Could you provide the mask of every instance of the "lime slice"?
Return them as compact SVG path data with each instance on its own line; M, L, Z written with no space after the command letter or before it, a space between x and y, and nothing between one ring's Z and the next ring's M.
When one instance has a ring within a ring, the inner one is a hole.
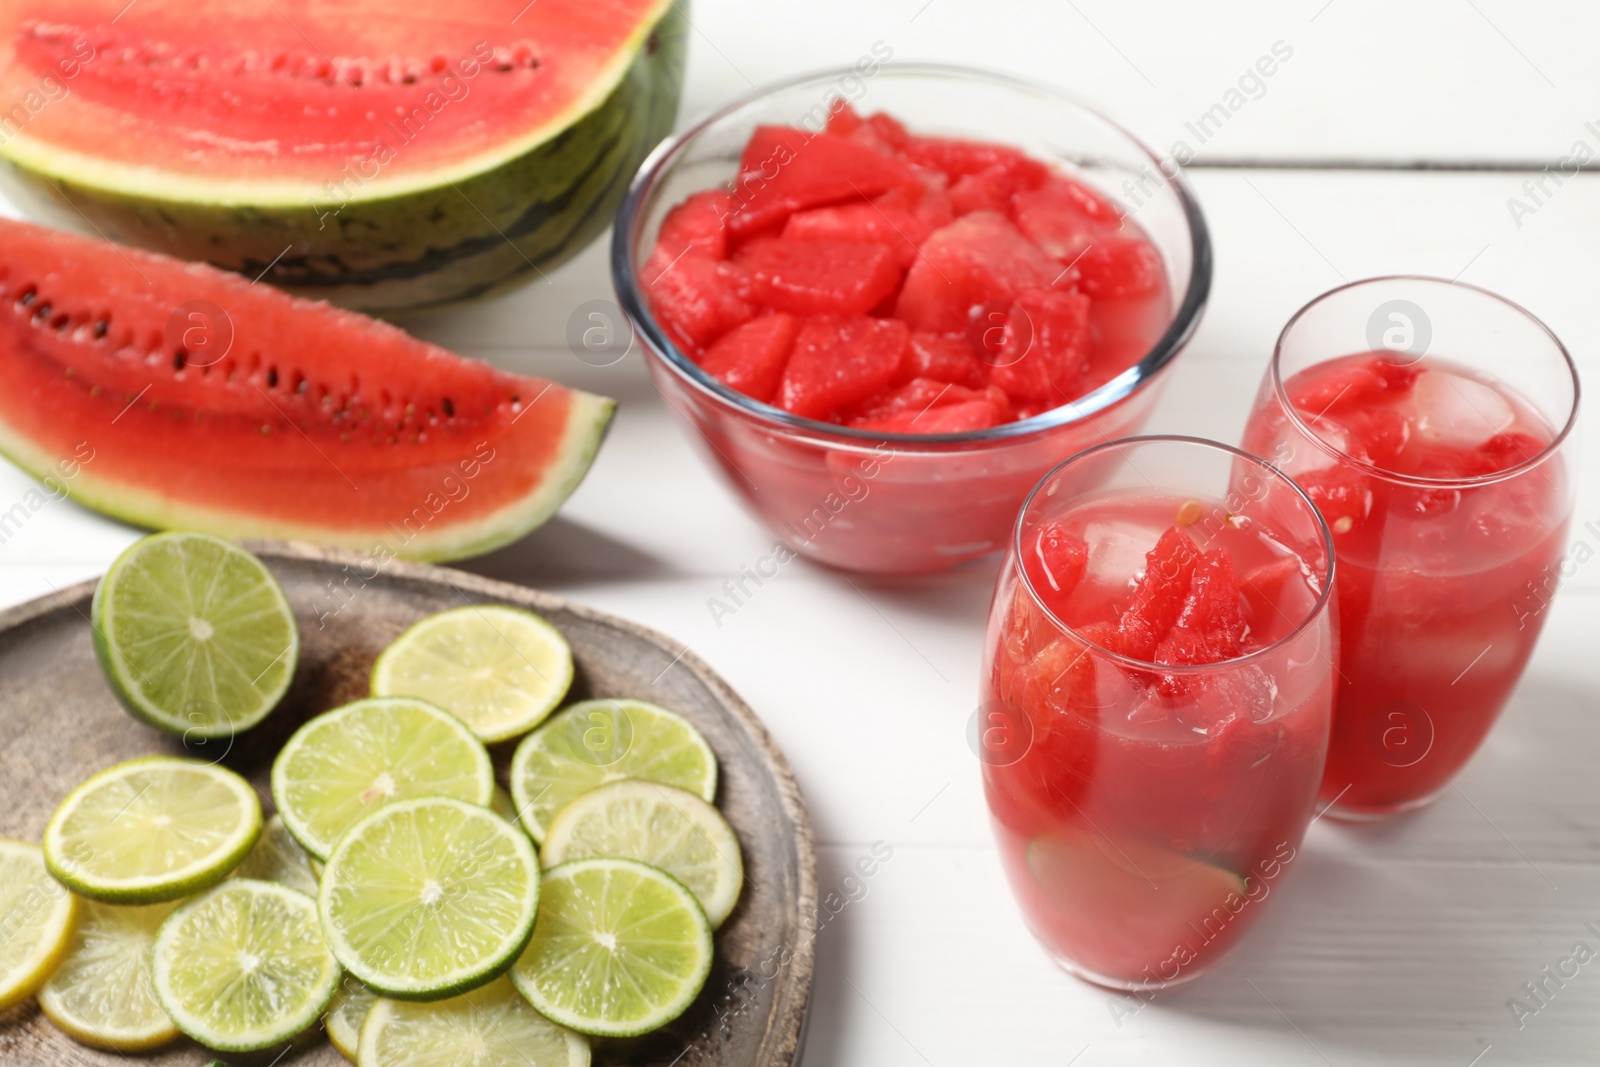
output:
M386 997L411 1000L436 999L478 987L504 972L527 943L538 908L540 880L537 858L524 833L484 807L445 797L393 802L357 823L344 835L325 866L319 899L322 922L331 949L351 974Z
M377 994L351 976L346 975L324 1017L324 1027L333 1046L350 1062L358 1063L358 1049L362 1026L372 1006L378 999Z
M146 1051L178 1038L179 1032L156 999L151 977L150 959L158 928L177 905L172 903L127 907L85 900L68 955L37 996L44 1014L59 1028L81 1044L118 1052Z
M0 1012L5 1010L36 992L70 949L72 930L79 913L79 901L51 877L39 846L0 838Z
M365 816L394 801L429 796L449 796L483 806L489 802L494 784L492 765L487 751L460 720L434 705L412 698L369 698L329 711L309 721L290 738L275 760L272 772L272 794L287 827L300 843L317 858L326 860L344 832Z
M241 777L219 766L175 757L147 757L123 763L94 775L68 796L47 825L43 845L48 868L65 885L82 896L110 903L143 904L179 899L221 882L252 848L263 826L260 804L254 789Z
M152 977L158 1000L179 1029L205 1046L222 1051L248 1051L266 1048L290 1039L317 1022L339 983L341 970L320 935L315 901L306 895L273 883L236 878L178 907L160 927L152 953Z
M589 857L612 857L636 860L666 871L694 892L714 930L723 923L734 907L744 880L740 847L733 830L714 807L691 793L655 782L626 780L599 787L569 802L551 822L540 855L546 867Z
M510 790L522 823L536 841L543 841L548 823L570 800L600 785L627 778L651 780L683 788L709 802L714 800L717 782L717 762L709 746L693 725L669 710L637 699L588 700L562 710L517 747L510 769Z
M474 605L437 613L413 625L379 656L372 677L372 694L416 696L440 705L462 719L482 741L493 743L519 736L542 722L564 697L574 676L571 649L559 631L535 614L506 606Z
M628 1037L656 1029L683 1014L699 993L709 974L714 951L711 928L693 893L665 872L631 860L596 857L563 864L546 871L544 897L535 934L510 974L518 990L545 1016L576 1031L599 1036Z
M555 1024L537 1013L504 978L464 995L427 1004L406 1003L388 999L377 1000L362 1031L358 1063L370 1067L463 1067L586 1067L590 1062L590 1048L583 1037Z
M260 836L251 851L232 873L232 877L247 878L278 883L313 897L317 895L319 880L312 866L313 860L288 830L280 814L274 814L265 823Z
M91 606L95 649L108 682L121 703L137 717L174 734L200 739L232 736L264 720L287 691L295 671L299 640L292 612L281 586L259 559L225 540L199 533L172 532L153 535L136 542L114 562L97 589Z

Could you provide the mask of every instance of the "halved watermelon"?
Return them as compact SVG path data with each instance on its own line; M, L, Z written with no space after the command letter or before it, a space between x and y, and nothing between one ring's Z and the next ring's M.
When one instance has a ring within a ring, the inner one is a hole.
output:
M71 228L91 223L107 237L227 268L352 307L395 312L485 295L523 281L581 248L606 227L643 156L672 128L682 83L684 17L670 0L410 0L402 5L360 0L13 0L0 6L0 102L0 151L17 195Z
M614 410L613 401L463 359L381 322L281 293L229 273L9 220L0 224L0 453L89 506L142 526L206 530L222 535L299 538L425 560L475 555L516 539L549 518L586 474Z

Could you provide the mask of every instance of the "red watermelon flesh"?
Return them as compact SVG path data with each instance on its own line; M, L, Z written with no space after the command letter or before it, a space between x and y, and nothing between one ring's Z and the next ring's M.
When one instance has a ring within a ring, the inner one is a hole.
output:
M1081 293L1044 289L1020 293L1009 314L1004 349L1010 356L1021 350L1012 362L994 366L990 379L1014 398L1064 403L1082 392L1076 385L1086 372L1089 349L1089 299Z
M894 292L902 276L894 252L884 245L846 241L777 239L754 240L739 251L734 260L747 276L749 298L762 306L795 314L811 315L818 314L853 315L866 313Z
M862 316L819 316L807 319L801 327L779 389L778 406L805 418L826 419L842 409L859 404L886 387L900 366L909 337L909 330L900 321Z
M959 332L967 327L970 310L993 300L1011 300L1025 290L1050 287L1062 273L1062 267L1029 242L1009 219L995 212L977 212L960 218L929 237L907 275L894 313L916 330L943 333Z
M801 321L794 316L780 312L759 317L729 331L711 346L701 361L702 368L730 387L764 403L770 403L775 396Z
M27 121L29 137L64 152L213 185L221 180L277 184L295 202L342 188L344 197L449 174L469 174L547 136L550 121L584 106L596 89L613 83L618 63L630 60L640 28L658 20L661 0L474 0L414 0L387 6L302 0L229 0L225 3L130 3L126 0L36 0L13 16L24 31L1 43L0 96L9 106L40 90L40 72L55 72L64 57L77 57L68 86L72 107L43 107Z
M952 405L944 405L923 411L908 411L874 420L867 420L851 423L857 427L887 433L931 434L960 433L986 429L1000 424L1004 419L998 409L985 398Z
M735 208L729 222L731 233L737 240L779 223L796 211L880 194L891 188L916 181L914 174L906 164L846 137L828 133L813 134L791 127L759 126L744 150L734 190Z
M1056 177L1035 188L1018 191L1013 197L1012 208L1017 224L1024 234L1052 257L1067 262L1075 260L1082 251L1101 238L1117 230L1122 223L1115 209L1079 184L1068 179Z
M767 310L803 318L773 402L817 419L879 428L908 421L895 391L920 378L986 394L936 404L937 409L987 402L987 414L973 406L940 422L970 425L1032 417L1085 395L1138 361L1164 331L1172 316L1161 258L1139 228L1091 188L1010 146L955 139L914 137L889 115L864 116L845 104L834 109L824 133L772 125L758 128L747 145L732 190L700 193L671 213L643 275L659 320L683 352L700 361L711 344ZM767 398L773 350L747 351L771 325L739 337L716 364L725 380L745 375L758 399ZM863 394L886 366L877 341L891 339L904 354L885 382ZM908 327L908 331L867 333L860 322L840 333L840 321L862 319ZM842 361L831 373L820 364L825 358ZM666 270L676 254L686 269Z
M610 418L613 402L538 379L512 375L424 343L387 324L286 295L233 274L13 221L0 223L0 450L35 475L50 474L62 457L89 454L66 491L88 505L144 526L203 529L227 536L293 537L416 558L453 558L482 552L519 537L551 515L584 475Z

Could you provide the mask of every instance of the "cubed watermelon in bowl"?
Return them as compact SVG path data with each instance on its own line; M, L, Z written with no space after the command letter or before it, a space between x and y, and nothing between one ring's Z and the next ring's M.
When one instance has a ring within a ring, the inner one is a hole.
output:
M1131 135L1084 103L1049 88L963 67L867 64L868 69L823 72L758 92L717 112L657 149L636 178L616 222L612 253L613 280L659 391L704 442L704 453L760 520L801 556L844 569L881 573L931 572L1000 550L1025 495L1045 472L1070 453L1141 430L1169 368L1196 328L1209 290L1212 260L1202 212L1181 176Z

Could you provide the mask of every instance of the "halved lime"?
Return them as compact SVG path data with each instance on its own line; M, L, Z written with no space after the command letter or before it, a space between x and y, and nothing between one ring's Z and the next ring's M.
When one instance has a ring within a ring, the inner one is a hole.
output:
M429 796L448 796L483 806L489 802L494 784L492 764L485 748L458 718L418 698L366 698L325 713L309 721L290 738L275 760L271 776L273 796L283 820L296 839L319 860L328 858L343 833L365 816L394 801Z
M279 884L235 878L180 906L161 926L152 951L152 978L157 997L169 1016L183 1032L209 1048L240 1052L266 1048L289 1039L317 1023L340 981L340 968L323 940L314 899Z
M709 974L714 951L711 927L692 892L668 874L630 859L597 858L567 862L546 872L543 902L534 936L510 973L518 990L545 1016L573 1030L599 1036L632 1036L654 1030L680 1016L697 997Z
M145 906L119 906L86 900L67 956L37 996L44 1014L59 1028L79 1043L120 1053L150 1050L177 1038L180 1033L157 1000L151 977L151 953L159 927L177 905L171 902Z
M379 656L372 677L372 694L421 697L445 708L463 720L482 741L493 743L519 736L543 721L565 696L574 675L571 648L557 629L534 613L499 605L472 605L434 614L413 625Z
M666 871L694 892L714 930L722 924L736 904L743 880L741 849L733 830L714 807L692 793L656 782L624 779L595 789L569 802L551 822L540 855L545 867L592 857L612 857L636 860Z
M300 645L292 611L281 587L260 559L223 539L200 533L170 532L147 536L128 548L112 565L98 586L92 605L94 646L107 680L121 703L136 716L173 734L200 739L231 736L257 724L276 707L292 681Z
M589 1044L582 1036L555 1024L537 1013L504 978L460 996L425 1004L381 999L372 1007L361 1033L360 1053L356 1062L364 1067L521 1067L586 1067L590 1062Z
M510 768L510 788L521 822L536 841L543 841L550 819L572 799L600 785L627 778L656 781L682 788L709 802L715 799L718 769L714 754L700 733L681 716L651 703L626 698L584 701L562 710L518 746Z
M350 1062L356 1063L362 1026L373 1004L379 999L377 994L350 975L346 975L324 1016L324 1027L333 1046Z
M263 823L258 795L245 779L217 765L173 757L146 757L125 762L94 775L67 797L48 824L42 845L51 873L77 894L110 903L143 904L179 899L221 882L255 844Z
M484 807L449 798L427 798L393 803L358 822L343 836L324 868L319 899L321 919L331 949L351 974L386 997L411 1000L439 999L480 986L502 973L525 947L537 913L541 878L534 849L521 831Z
M275 814L266 820L260 836L251 851L232 873L232 877L247 878L278 883L313 897L317 895L319 880L312 866L313 860L288 830L280 814Z
M50 876L41 849L37 845L0 838L0 1012L35 993L69 951L74 924L79 914L79 901Z

